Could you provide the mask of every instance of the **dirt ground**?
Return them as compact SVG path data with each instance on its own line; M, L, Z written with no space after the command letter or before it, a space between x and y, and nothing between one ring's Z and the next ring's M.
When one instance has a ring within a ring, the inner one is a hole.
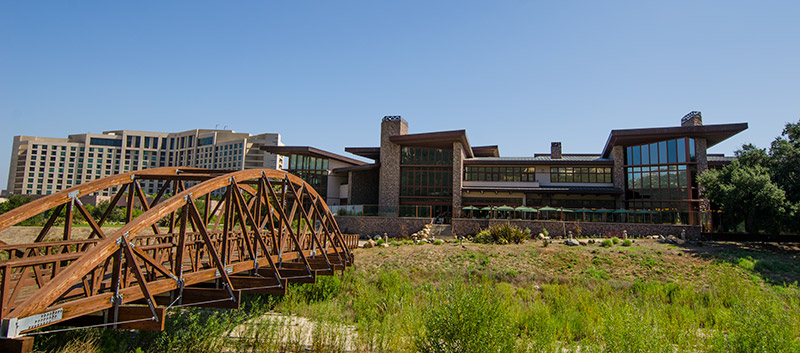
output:
M661 243L657 240L636 239L631 247L624 247L619 244L609 248L602 247L597 243L584 246L569 246L556 242L545 247L541 241L529 241L523 244L497 245L448 243L440 245L405 245L355 250L356 267L370 271L380 267L404 269L416 272L423 278L437 273L464 270L469 273L492 276L499 280L521 283L545 283L553 281L566 281L578 278L591 278L617 280L628 283L638 280L651 280L670 281L682 279L706 284L705 276L718 263L727 263L736 266L750 266L769 280L778 283L790 283L800 280L800 246L796 244L777 244L692 242L682 245Z
M30 243L35 240L42 228L39 226L13 226L0 232L0 241L10 244L19 244ZM91 228L87 226L82 225L73 227L71 235L72 239L86 239L91 232ZM49 231L45 239L48 240L58 240L63 239L63 226L54 226ZM122 226L113 226L107 227L105 226L101 229L107 234L113 233ZM146 234L152 234L152 230L148 229Z

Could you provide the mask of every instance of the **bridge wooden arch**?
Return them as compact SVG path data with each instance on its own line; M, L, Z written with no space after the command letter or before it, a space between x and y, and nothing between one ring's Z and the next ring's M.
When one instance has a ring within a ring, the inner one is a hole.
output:
M312 187L296 176L278 170L260 169L233 172L198 169L157 168L98 179L34 201L0 216L0 231L43 212L50 211L50 217L33 243L0 246L0 316L2 324L0 348L6 345L8 351L25 351L41 328L55 324L84 326L88 325L151 330L163 329L166 308L178 306L238 307L241 292L283 294L289 282L314 282L317 275L330 275L354 263L350 248L357 247L357 237L343 235L323 199ZM116 191L110 207L99 220L94 220L80 201L79 196L111 189ZM112 207L126 195L126 225L110 233L101 228ZM92 230L86 239L73 239L72 211L82 214ZM152 201L148 201L138 182L146 179L167 180ZM47 241L46 237L62 210L66 208L63 240ZM145 213L132 217L136 200ZM165 197L168 184L174 188L175 196Z

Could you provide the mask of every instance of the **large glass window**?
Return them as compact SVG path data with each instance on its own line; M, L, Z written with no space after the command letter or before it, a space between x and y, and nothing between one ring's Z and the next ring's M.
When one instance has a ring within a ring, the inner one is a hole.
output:
M292 154L289 159L290 161L287 171L290 173L299 177L305 181L315 189L323 198L327 198L327 189L328 169L329 159L321 158L311 156Z
M465 168L464 177L464 181L489 181L512 182L536 182L534 167L483 166L471 166Z
M400 205L405 206L436 206L433 211L435 217L448 217L452 211L452 150L414 147L402 147L401 156Z
M698 212L699 206L698 192L696 178L697 165L696 160L695 141L691 138L679 138L635 146L626 146L626 201L629 209L646 209L659 212L662 220L668 222L695 224L699 222Z
M612 172L610 167L551 167L551 174L550 181L553 183L612 183Z

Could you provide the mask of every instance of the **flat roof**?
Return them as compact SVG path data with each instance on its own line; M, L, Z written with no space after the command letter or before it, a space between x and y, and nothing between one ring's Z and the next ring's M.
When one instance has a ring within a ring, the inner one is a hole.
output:
M602 157L608 157L613 147L617 145L633 145L642 144L659 140L684 137L706 138L707 142L707 149L747 129L748 123L733 123L731 124L724 124L693 126L665 127L612 130L610 133L602 153Z
M322 158L327 158L354 165L365 165L367 163L330 152L319 149L309 146L261 146L260 149L265 151L282 155L296 154L305 155Z

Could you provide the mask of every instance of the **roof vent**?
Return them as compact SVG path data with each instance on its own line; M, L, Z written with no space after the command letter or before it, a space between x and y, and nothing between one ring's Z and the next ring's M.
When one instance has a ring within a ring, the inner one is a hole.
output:
M382 120L383 121L385 122L390 121L403 121L403 118L399 115L395 116L384 116Z

